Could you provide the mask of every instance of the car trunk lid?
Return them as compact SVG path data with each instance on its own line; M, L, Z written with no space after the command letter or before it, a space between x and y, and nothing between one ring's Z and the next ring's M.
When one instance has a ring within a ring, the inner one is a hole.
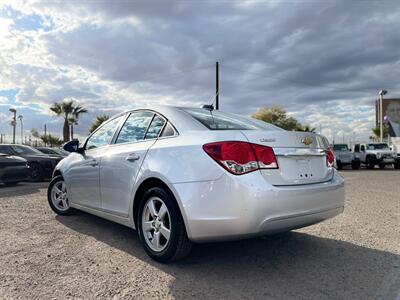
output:
M277 169L264 169L260 171L267 181L273 185L295 185L319 183L328 181L332 178L333 172L333 168L327 166L326 154L327 146L322 137L312 133L302 132L276 131L268 131L248 130L243 132L249 142L272 147L276 156L279 168Z

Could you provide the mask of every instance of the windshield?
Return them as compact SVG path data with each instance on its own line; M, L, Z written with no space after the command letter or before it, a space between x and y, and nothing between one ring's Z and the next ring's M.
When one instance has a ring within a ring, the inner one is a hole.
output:
M336 144L334 145L333 146L333 150L336 151L348 151L348 146L345 144Z
M38 148L39 151L46 154L55 154L55 152L50 149L44 148Z
M52 149L55 151L55 152L61 155L69 155L70 153L64 150L59 148Z
M386 144L367 144L366 146L367 150L389 150L389 146Z
M270 130L268 131L284 130L275 126L262 121L247 117L243 117L235 114L223 112L212 110L212 111L204 109L188 108L184 108L183 110L191 115L195 119L211 130Z
M11 145L10 147L12 148L14 152L20 155L35 155L39 154L40 155L44 155L40 151L30 147L18 145Z

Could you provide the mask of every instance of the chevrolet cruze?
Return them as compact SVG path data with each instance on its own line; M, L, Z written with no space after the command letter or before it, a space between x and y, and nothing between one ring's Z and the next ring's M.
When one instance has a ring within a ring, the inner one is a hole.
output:
M240 239L304 227L335 216L343 212L345 196L343 177L334 169L335 156L323 136L302 132L289 132L260 121L234 114L214 110L212 107L198 108L166 107L162 106L151 109L137 109L119 114L104 123L81 144L75 140L65 144L64 149L72 153L57 165L48 189L48 202L55 213L62 215L69 215L78 209L136 229L148 255L158 261L176 260L188 255L193 242L201 242Z

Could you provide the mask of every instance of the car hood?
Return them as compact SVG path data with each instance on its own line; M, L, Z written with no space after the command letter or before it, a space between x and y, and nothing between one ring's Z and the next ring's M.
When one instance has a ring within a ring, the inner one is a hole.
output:
M349 155L353 154L353 152L347 151L339 151L335 150L334 153L337 154L351 154Z
M381 154L379 155L386 154L395 155L395 152L390 150L368 150L367 149L368 153L375 154Z
M0 153L0 162L27 162L27 160L21 157L17 156L9 155Z

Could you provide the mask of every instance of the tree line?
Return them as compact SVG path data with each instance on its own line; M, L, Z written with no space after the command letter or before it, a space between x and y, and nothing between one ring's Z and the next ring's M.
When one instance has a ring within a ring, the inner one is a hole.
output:
M63 138L61 139L58 137L50 134L42 135L39 134L36 129L32 129L32 135L37 138L39 138L46 144L52 147L55 146L59 146L73 139L74 139L74 126L79 125L79 120L82 115L88 113L88 109L72 100L64 101L55 103L50 107L50 111L54 113L57 116L63 118ZM316 132L316 128L306 125L301 124L297 119L292 116L290 116L284 108L280 106L264 106L252 115L252 117L274 125L289 131L293 131ZM89 129L89 133L91 133L99 127L104 122L110 118L108 115L98 115L92 123ZM374 137L379 137L379 128L373 128ZM384 135L387 135L388 130L386 125L384 129Z

